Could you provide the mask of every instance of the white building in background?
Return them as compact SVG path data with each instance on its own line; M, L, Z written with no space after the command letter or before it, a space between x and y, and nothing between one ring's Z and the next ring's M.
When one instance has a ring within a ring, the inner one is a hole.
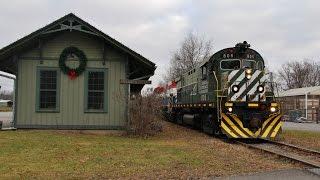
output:
M285 91L279 92L278 99L280 102L284 113L287 114L291 111L298 110L296 111L300 110L305 118L308 120L316 122L320 122L320 86L315 86L313 87L306 87L302 88L290 89Z

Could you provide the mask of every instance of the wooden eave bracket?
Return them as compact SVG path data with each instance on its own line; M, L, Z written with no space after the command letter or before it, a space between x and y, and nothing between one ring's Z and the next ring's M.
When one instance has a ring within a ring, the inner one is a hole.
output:
M78 22L77 21L78 25L74 25L75 20L71 19L68 19L69 24L67 25L63 23L63 22L59 24L60 26L61 27L57 29L53 28L49 29L41 34L48 34L61 31L69 30L70 32L74 30L82 32L93 35L97 36L101 36L99 34L92 31L84 30L83 27L86 27L84 25Z

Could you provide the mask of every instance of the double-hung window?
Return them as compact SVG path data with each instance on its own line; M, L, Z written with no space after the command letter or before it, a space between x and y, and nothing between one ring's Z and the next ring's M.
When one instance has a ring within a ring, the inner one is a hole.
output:
M86 86L87 84L85 95L85 111L88 112L106 112L107 110L107 95L106 91L107 87L106 81L107 71L103 69L98 69L94 70L88 70L86 73Z
M55 112L59 111L59 93L58 89L59 85L59 71L56 69L52 68L39 68L37 72L37 111L44 111Z

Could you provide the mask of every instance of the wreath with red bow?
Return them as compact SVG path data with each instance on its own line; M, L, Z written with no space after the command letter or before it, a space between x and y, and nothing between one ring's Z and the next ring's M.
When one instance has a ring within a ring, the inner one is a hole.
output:
M77 77L82 74L85 70L87 63L87 59L85 53L76 47L71 46L64 49L61 54L59 60L59 66L63 73L68 75L71 80L75 79ZM67 60L69 55L74 55L78 57L80 63L78 67L76 68L71 68L66 65L66 60Z

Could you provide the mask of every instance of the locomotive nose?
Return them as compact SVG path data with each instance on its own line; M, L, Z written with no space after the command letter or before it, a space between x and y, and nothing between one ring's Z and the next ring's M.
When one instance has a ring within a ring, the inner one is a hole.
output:
M250 129L259 129L261 126L261 122L262 124L261 120L255 117L253 117L249 122Z

